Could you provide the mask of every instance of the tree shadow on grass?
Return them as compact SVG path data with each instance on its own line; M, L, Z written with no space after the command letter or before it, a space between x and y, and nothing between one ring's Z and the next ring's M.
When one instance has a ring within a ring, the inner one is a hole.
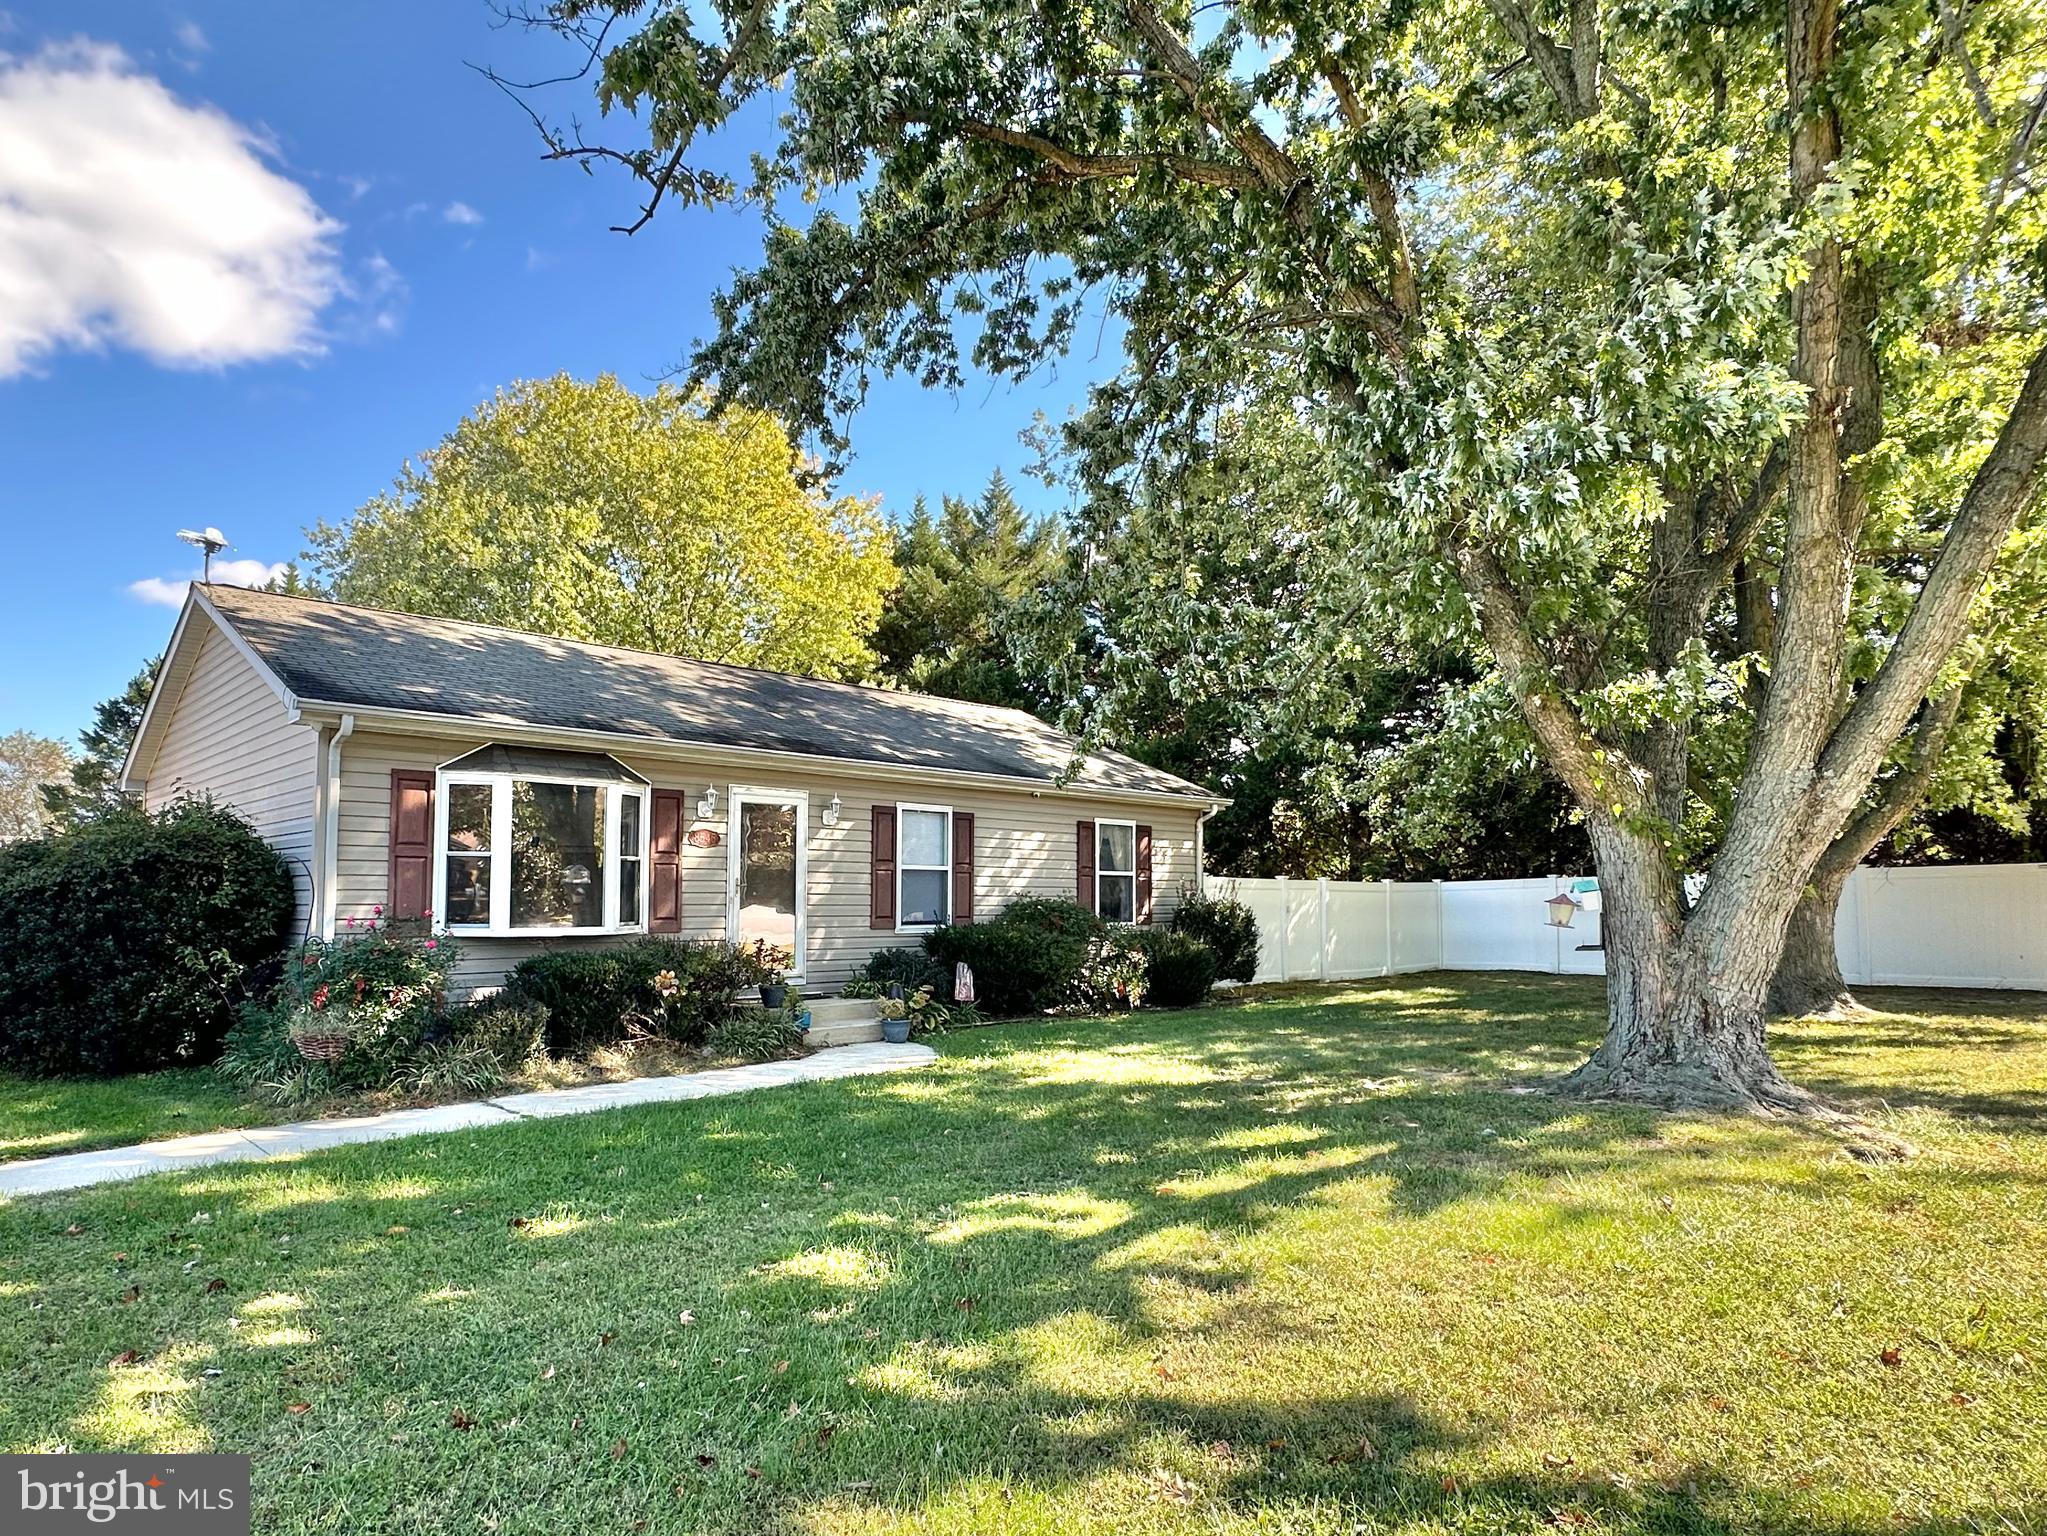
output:
M126 1448L103 1361L139 1340L155 1359L187 1350L176 1401L217 1448L257 1451L260 1503L303 1520L324 1500L412 1521L486 1511L508 1530L534 1511L701 1530L902 1522L952 1530L1000 1523L980 1499L1147 1512L1200 1529L1220 1518L1337 1530L1358 1524L1523 1529L1588 1521L1640 1530L1815 1529L1806 1506L1706 1465L1654 1466L1626 1486L1567 1464L1485 1469L1502 1424L1484 1412L1432 1419L1370 1362L1300 1365L1349 1275L1310 1271L1275 1294L1264 1240L1327 1200L1485 1265L1490 1237L1430 1219L1469 1203L1625 1167L1659 1188L1733 1176L1665 1139L1666 1117L1502 1091L1497 1076L1533 1041L1567 1045L1588 1026L1577 1008L1529 1005L1518 1023L1488 1031L1470 999L1442 1001L1433 985L1361 1007L1264 1004L1172 1018L1038 1026L952 1042L934 1071L358 1149L291 1169L225 1169L0 1216L0 1233L78 1220L130 1265L86 1279L8 1260L0 1279L47 1287L51 1310L38 1343L20 1332L19 1406L0 1415L7 1444L58 1434L79 1448ZM1531 1213L1564 1235L1600 1221L1599 1195L1578 1190ZM216 1297L186 1272L195 1209L210 1211L203 1263L229 1281ZM1772 1200L1827 1199L1784 1173L1739 1173ZM228 1367L217 1388L192 1381L202 1350ZM1772 1148L1800 1145L1793 1131L1753 1129ZM274 1327L277 1295L300 1307Z

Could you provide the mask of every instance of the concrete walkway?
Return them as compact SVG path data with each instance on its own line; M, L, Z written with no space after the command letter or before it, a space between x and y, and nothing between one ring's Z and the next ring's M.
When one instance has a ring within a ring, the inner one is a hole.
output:
M632 1105L716 1097L787 1084L893 1072L923 1067L937 1059L930 1047L914 1044L865 1043L824 1049L807 1057L681 1075L610 1082L366 1116L212 1132L126 1147L48 1157L0 1165L0 1197L48 1193L213 1164L290 1156L350 1144L510 1123L517 1120L579 1114Z

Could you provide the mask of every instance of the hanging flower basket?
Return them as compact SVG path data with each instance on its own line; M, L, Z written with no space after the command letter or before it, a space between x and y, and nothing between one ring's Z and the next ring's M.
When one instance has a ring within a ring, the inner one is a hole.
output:
M312 1061L332 1061L340 1059L345 1053L350 1042L350 1035L336 1033L300 1034L292 1036L294 1046L305 1059Z

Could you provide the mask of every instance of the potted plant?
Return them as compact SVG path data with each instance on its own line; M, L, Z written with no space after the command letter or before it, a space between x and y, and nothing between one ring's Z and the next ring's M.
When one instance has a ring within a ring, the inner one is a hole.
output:
M762 1006L772 1011L784 1008L788 999L786 969L793 959L793 952L757 939L752 946L752 960L759 979L759 995Z
M877 1008L880 1016L883 1039L889 1043L905 1043L909 1040L912 1024L909 1014L909 1004L902 998L885 998L878 1001Z

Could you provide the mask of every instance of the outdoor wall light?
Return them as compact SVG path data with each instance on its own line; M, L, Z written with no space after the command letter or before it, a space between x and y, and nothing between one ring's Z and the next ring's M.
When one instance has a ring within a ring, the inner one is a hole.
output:
M841 797L835 792L829 804L822 812L820 818L821 824L827 827L838 825L841 806Z
M715 785L709 785L698 802L696 812L699 819L707 819L715 817L717 805L717 789Z

